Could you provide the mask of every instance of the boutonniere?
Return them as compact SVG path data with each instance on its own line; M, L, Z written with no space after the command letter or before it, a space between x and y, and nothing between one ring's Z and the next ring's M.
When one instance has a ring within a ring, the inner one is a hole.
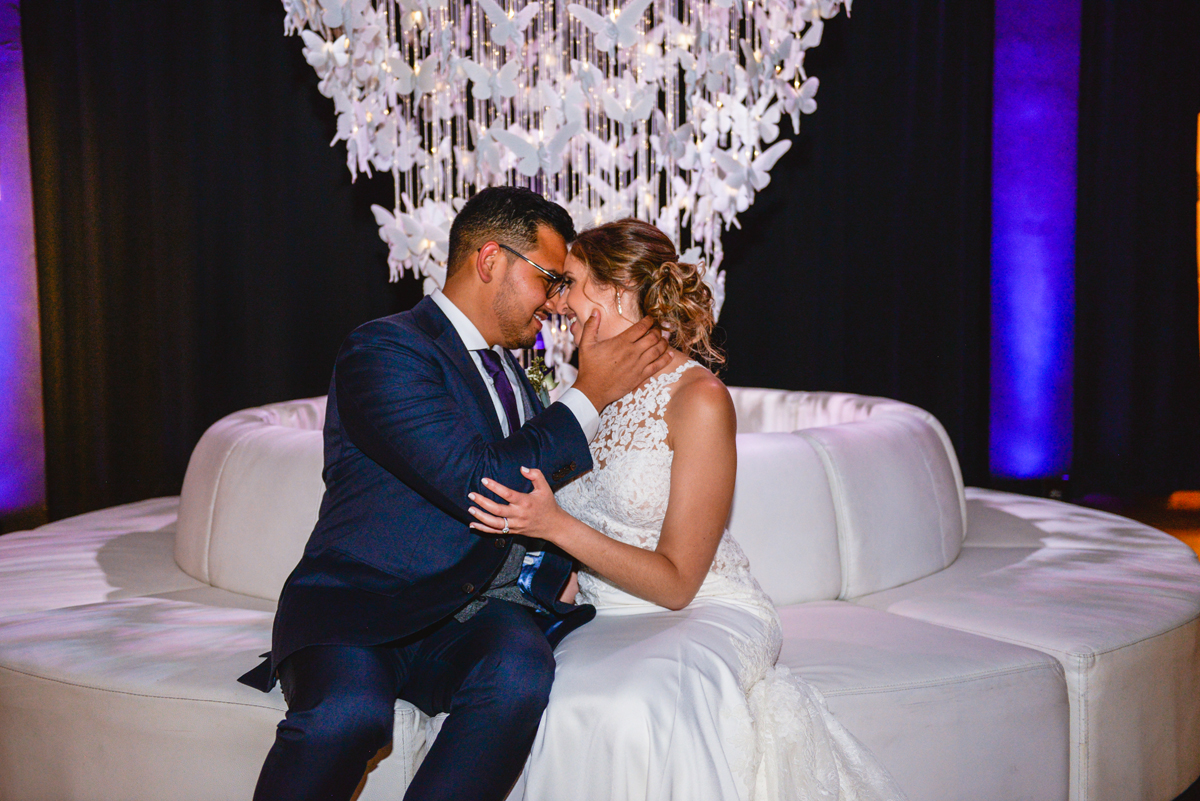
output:
M558 386L558 382L553 377L551 370L546 366L543 356L535 355L526 371L526 375L544 407L551 404L549 392Z

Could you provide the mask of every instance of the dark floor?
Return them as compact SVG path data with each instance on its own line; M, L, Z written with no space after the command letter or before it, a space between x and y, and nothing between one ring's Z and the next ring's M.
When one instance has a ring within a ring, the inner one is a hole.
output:
M1134 519L1174 535L1200 554L1200 492L1178 492L1167 498L1146 498L1134 500L1120 499L1107 496L1088 496L1079 500L1080 504L1102 509ZM1180 801L1200 801L1200 779L1175 800Z
M1079 504L1108 511L1134 519L1173 535L1187 544L1200 556L1200 491L1177 492L1168 497L1125 499L1101 495L1089 495L1077 500Z

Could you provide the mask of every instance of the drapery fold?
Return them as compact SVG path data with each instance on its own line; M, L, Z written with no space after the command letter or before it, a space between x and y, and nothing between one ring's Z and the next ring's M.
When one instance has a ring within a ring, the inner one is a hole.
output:
M1200 488L1200 340L1197 279L1197 118L1200 108L1200 4L1179 0L1153 4L1084 0L1083 9L1076 259L1075 460L1072 479L1074 493L1153 494Z
M342 152L328 147L335 128L330 103L318 93L299 40L282 36L283 7L273 0L218 0L202 7L148 2L41 0L22 3L41 301L50 517L56 518L135 499L178 493L191 449L207 426L230 411L266 402L325 393L337 346L361 322L411 306L421 295L417 286L390 287L370 203L391 203L391 187L363 181L352 188Z

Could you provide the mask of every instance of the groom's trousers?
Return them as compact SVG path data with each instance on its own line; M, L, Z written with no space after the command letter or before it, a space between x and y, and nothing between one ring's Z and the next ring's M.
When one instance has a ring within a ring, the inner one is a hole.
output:
M263 767L254 796L255 801L291 799L350 799L370 758L392 740L395 698L405 699L429 715L450 713L404 796L407 801L443 799L503 800L522 770L547 700L554 673L553 651L528 608L494 598L464 623L451 618L413 640L381 646L310 646L291 655L280 665L279 675L289 709Z

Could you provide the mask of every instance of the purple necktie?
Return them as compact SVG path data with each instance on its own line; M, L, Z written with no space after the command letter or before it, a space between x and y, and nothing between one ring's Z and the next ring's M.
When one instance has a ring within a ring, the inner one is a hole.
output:
M512 386L507 374L503 368L500 355L490 349L482 349L476 351L493 382L496 391L507 419L509 434L515 433L520 423L516 402Z

